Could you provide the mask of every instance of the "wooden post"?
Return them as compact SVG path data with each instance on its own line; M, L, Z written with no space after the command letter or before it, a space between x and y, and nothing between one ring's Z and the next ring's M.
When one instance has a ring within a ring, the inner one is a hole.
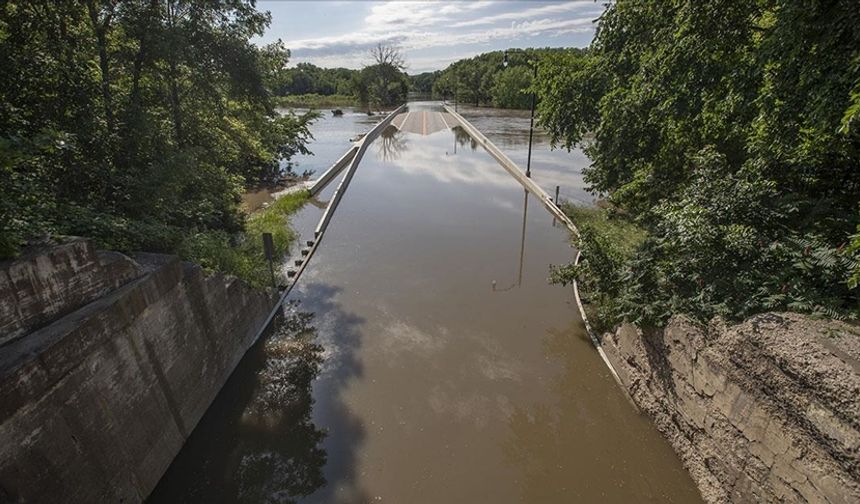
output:
M262 237L265 256L268 261L270 269L271 278L272 286L277 289L277 285L274 272L274 268L273 264L275 252L274 247L273 241L273 237L271 233L263 233Z

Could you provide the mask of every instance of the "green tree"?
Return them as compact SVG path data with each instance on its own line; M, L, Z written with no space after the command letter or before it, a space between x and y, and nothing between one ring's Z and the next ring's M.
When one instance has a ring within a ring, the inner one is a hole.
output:
M309 63L300 63L292 68L285 68L277 85L271 89L278 96L310 94L316 94L326 96L337 94L351 94L351 82L353 77L359 71L342 68L321 68Z
M506 51L495 51L481 54L471 58L456 61L436 76L432 88L434 95L441 98L456 98L463 102L469 102L477 106L484 104L491 104L497 107L510 108L529 108L531 104L530 98L519 96L519 90L531 86L531 77L535 64L546 58L579 58L583 51L575 48L544 48L542 49L510 49ZM503 64L507 52L507 67Z
M490 92L494 106L502 108L517 108L522 109L529 108L531 103L530 94L526 92L531 85L532 77L531 73L527 67L523 66L509 67L495 75L494 82Z
M686 312L705 320L716 314L737 318L765 310L793 310L843 316L858 310L857 291L848 285L849 272L858 262L857 252L844 246L856 229L860 182L860 133L853 126L857 112L856 92L860 75L860 35L855 31L860 15L853 2L798 3L785 0L699 2L676 0L669 2L618 2L610 5L600 19L595 39L586 56L557 55L542 58L536 88L540 96L539 117L557 144L582 146L593 160L585 175L594 190L607 195L618 211L646 229L649 236L626 266L626 291L616 298L623 318L660 324L672 312Z
M357 98L369 108L390 106L405 101L409 87L409 78L404 71L405 61L398 48L380 44L371 50L371 54L374 64L367 66L360 71L353 81L353 85Z
M442 72L440 71L435 71L431 72L426 72L410 76L410 85L412 90L421 93L430 93L433 91L433 87L436 81Z
M185 234L196 229L241 230L244 221L237 204L242 187L277 178L279 158L306 151L307 125L313 116L278 115L270 104L271 84L290 56L281 44L260 48L249 42L269 23L269 16L256 10L252 1L218 0L115 1L111 0L39 0L23 2L5 2L0 9L0 144L4 201L0 208L2 254L11 255L25 239L50 232L96 237L104 246L123 249L173 250Z

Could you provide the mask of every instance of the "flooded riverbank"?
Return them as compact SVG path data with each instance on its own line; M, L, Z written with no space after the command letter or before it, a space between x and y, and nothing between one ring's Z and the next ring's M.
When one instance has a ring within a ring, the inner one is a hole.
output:
M318 110L319 117L310 124L309 129L313 139L308 145L312 154L297 154L289 160L281 160L280 166L281 172L293 174L297 179L308 173L306 178L314 179L331 166L346 150L352 141L368 130L379 121L380 116L370 116L352 107L340 108L343 113L337 116L330 110ZM284 186L273 188L261 188L246 192L242 197L242 205L245 211L252 212L271 202L273 193L283 190ZM280 113L286 114L291 111L298 114L306 113L309 109L279 109Z
M449 126L433 105L411 104L408 117L394 123L368 150L314 258L292 293L292 316L308 316L323 354L319 374L310 384L310 398L301 429L279 423L251 422L244 413L257 398L293 384L265 378L281 364L264 353L247 359L216 402L238 409L241 413L221 414L213 405L159 485L150 502L446 502L696 502L699 494L673 452L648 421L633 410L593 349L579 319L570 289L547 283L549 265L567 262L573 256L566 231L481 148L472 149L467 134ZM310 204L296 217L300 232L315 223L321 210ZM282 450L281 444L302 446L301 450ZM301 477L300 487L288 482ZM286 407L275 400L271 408Z

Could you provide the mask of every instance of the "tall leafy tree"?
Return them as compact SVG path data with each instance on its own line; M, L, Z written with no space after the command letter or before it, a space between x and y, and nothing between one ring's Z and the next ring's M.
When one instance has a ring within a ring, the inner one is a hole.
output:
M584 58L549 57L542 62L536 88L540 97L539 116L558 144L584 146L593 162L585 177L595 190L607 195L621 214L634 218L650 235L625 268L623 296L617 296L619 317L660 323L671 312L688 312L704 319L714 315L741 317L761 310L784 309L844 316L857 310L857 291L849 286L848 274L860 261L845 245L856 231L860 193L860 135L854 125L860 69L860 14L854 2L837 0L819 2L714 0L710 2L672 1L613 2L601 17L592 47Z
M236 205L242 187L278 177L278 159L305 150L310 116L276 115L270 102L272 74L284 69L289 53L279 44L260 49L248 42L269 24L269 15L256 10L252 0L36 0L4 3L0 10L0 138L3 192L0 244L4 255L12 254L25 238L44 233L79 234L99 238L104 245L120 248L170 249L187 229L241 229L242 219Z
M379 44L370 51L370 55L374 63L363 68L355 78L354 86L358 99L369 106L388 106L405 101L410 83L408 76L404 71L406 66L405 61L398 47Z

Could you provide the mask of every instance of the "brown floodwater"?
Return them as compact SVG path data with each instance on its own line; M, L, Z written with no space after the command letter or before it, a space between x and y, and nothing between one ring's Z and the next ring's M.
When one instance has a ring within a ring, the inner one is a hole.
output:
M634 410L611 377L586 335L569 288L548 284L549 265L570 262L573 253L566 230L493 159L432 105L410 104L410 117L398 118L368 150L312 261L290 296L285 327L256 346L240 364L148 501L153 502L453 503L466 502L700 502L699 493L673 451L648 420ZM307 365L284 350L296 336L315 342L319 367ZM310 204L295 218L298 231L308 234L323 210ZM520 155L508 146L512 159Z

